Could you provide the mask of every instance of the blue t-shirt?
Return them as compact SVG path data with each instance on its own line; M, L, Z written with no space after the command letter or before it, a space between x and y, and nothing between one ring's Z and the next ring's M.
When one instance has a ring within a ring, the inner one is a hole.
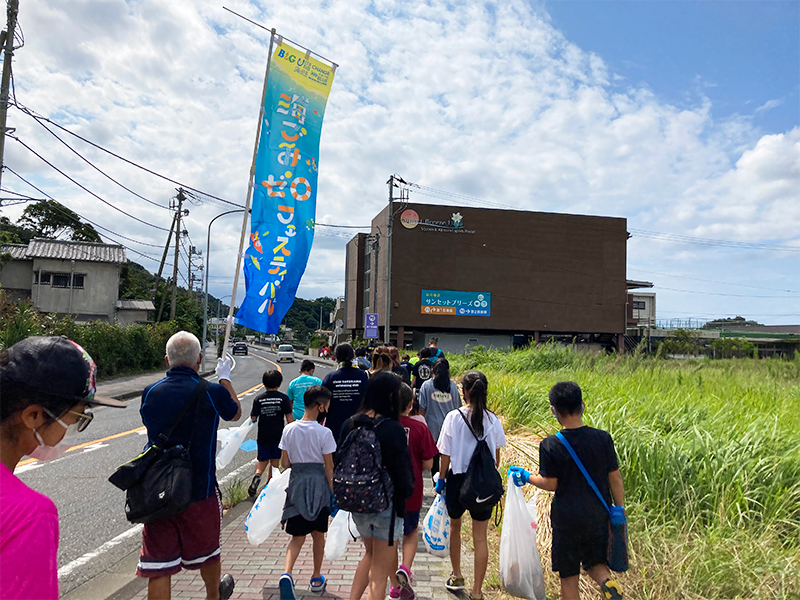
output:
M232 420L240 409L229 393L221 384L209 382L206 393L198 399L195 410L190 410L182 422L177 425L169 439L168 446L180 444L189 447L193 471L192 501L202 500L210 496L217 486L215 458L217 447L217 431L220 417L228 422ZM168 370L166 378L145 388L140 411L143 423L147 429L148 442L146 447L154 444L160 433L170 425L191 397L200 379L196 371L189 367L179 366Z
M323 384L320 378L310 375L301 374L300 376L290 382L288 387L287 394L291 400L293 405L292 413L295 420L299 420L303 417L305 405L304 404L304 393L309 387Z

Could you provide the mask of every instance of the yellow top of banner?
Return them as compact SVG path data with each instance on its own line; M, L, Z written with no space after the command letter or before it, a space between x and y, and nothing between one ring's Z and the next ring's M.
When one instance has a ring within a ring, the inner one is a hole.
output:
M334 76L334 70L331 65L321 62L310 56L306 56L306 52L293 47L284 40L274 51L273 60L293 79L304 88L318 92L327 99Z

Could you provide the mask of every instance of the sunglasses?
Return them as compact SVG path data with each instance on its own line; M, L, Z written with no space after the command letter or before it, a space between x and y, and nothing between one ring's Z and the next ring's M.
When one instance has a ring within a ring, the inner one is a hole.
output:
M80 413L72 410L68 410L65 414L69 413L76 417L76 428L78 432L83 432L88 426L94 418L92 413L87 411L87 412ZM45 413L49 415L51 418L56 419L60 421L60 419L54 415L48 410L44 409Z

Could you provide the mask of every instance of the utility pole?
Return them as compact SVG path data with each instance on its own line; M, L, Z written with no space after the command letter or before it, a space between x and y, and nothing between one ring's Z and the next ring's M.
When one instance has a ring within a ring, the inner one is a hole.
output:
M394 216L393 211L393 190L395 178L392 174L387 182L389 191L388 226L387 241L388 239L386 282L386 297L384 343L390 344L390 326L391 296L392 242L393 220Z
M7 29L0 34L0 45L3 46L4 54L2 77L0 81L0 186L2 182L2 174L4 166L4 150L5 138L7 131L6 125L7 121L7 111L9 103L9 93L11 70L14 47L14 35L17 21L18 11L18 0L8 0L7 5Z
M172 291L170 311L170 320L174 320L176 315L177 286L178 268L181 228L182 204L185 198L183 189L179 187L176 199L177 203L177 209L175 217L176 221L174 258L172 284Z
M176 222L176 217L173 217L173 219L166 243L164 249L158 272L155 279L155 283L153 293L153 302L155 302L156 296L158 289L160 280L163 272L163 268L165 264L165 261L171 241L171 239Z
M159 308L157 317L156 322L160 322L163 312L167 296L167 292L169 289L171 278L168 278L165 284L165 290L162 296Z

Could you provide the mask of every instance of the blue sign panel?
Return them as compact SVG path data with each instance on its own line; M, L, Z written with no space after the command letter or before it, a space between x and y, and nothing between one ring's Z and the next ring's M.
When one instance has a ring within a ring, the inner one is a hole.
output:
M378 314L367 313L366 317L365 336L366 339L376 339L379 337L378 332Z
M489 317L491 313L491 294L487 292L476 292L433 290L421 290L421 314L436 315L477 316Z

